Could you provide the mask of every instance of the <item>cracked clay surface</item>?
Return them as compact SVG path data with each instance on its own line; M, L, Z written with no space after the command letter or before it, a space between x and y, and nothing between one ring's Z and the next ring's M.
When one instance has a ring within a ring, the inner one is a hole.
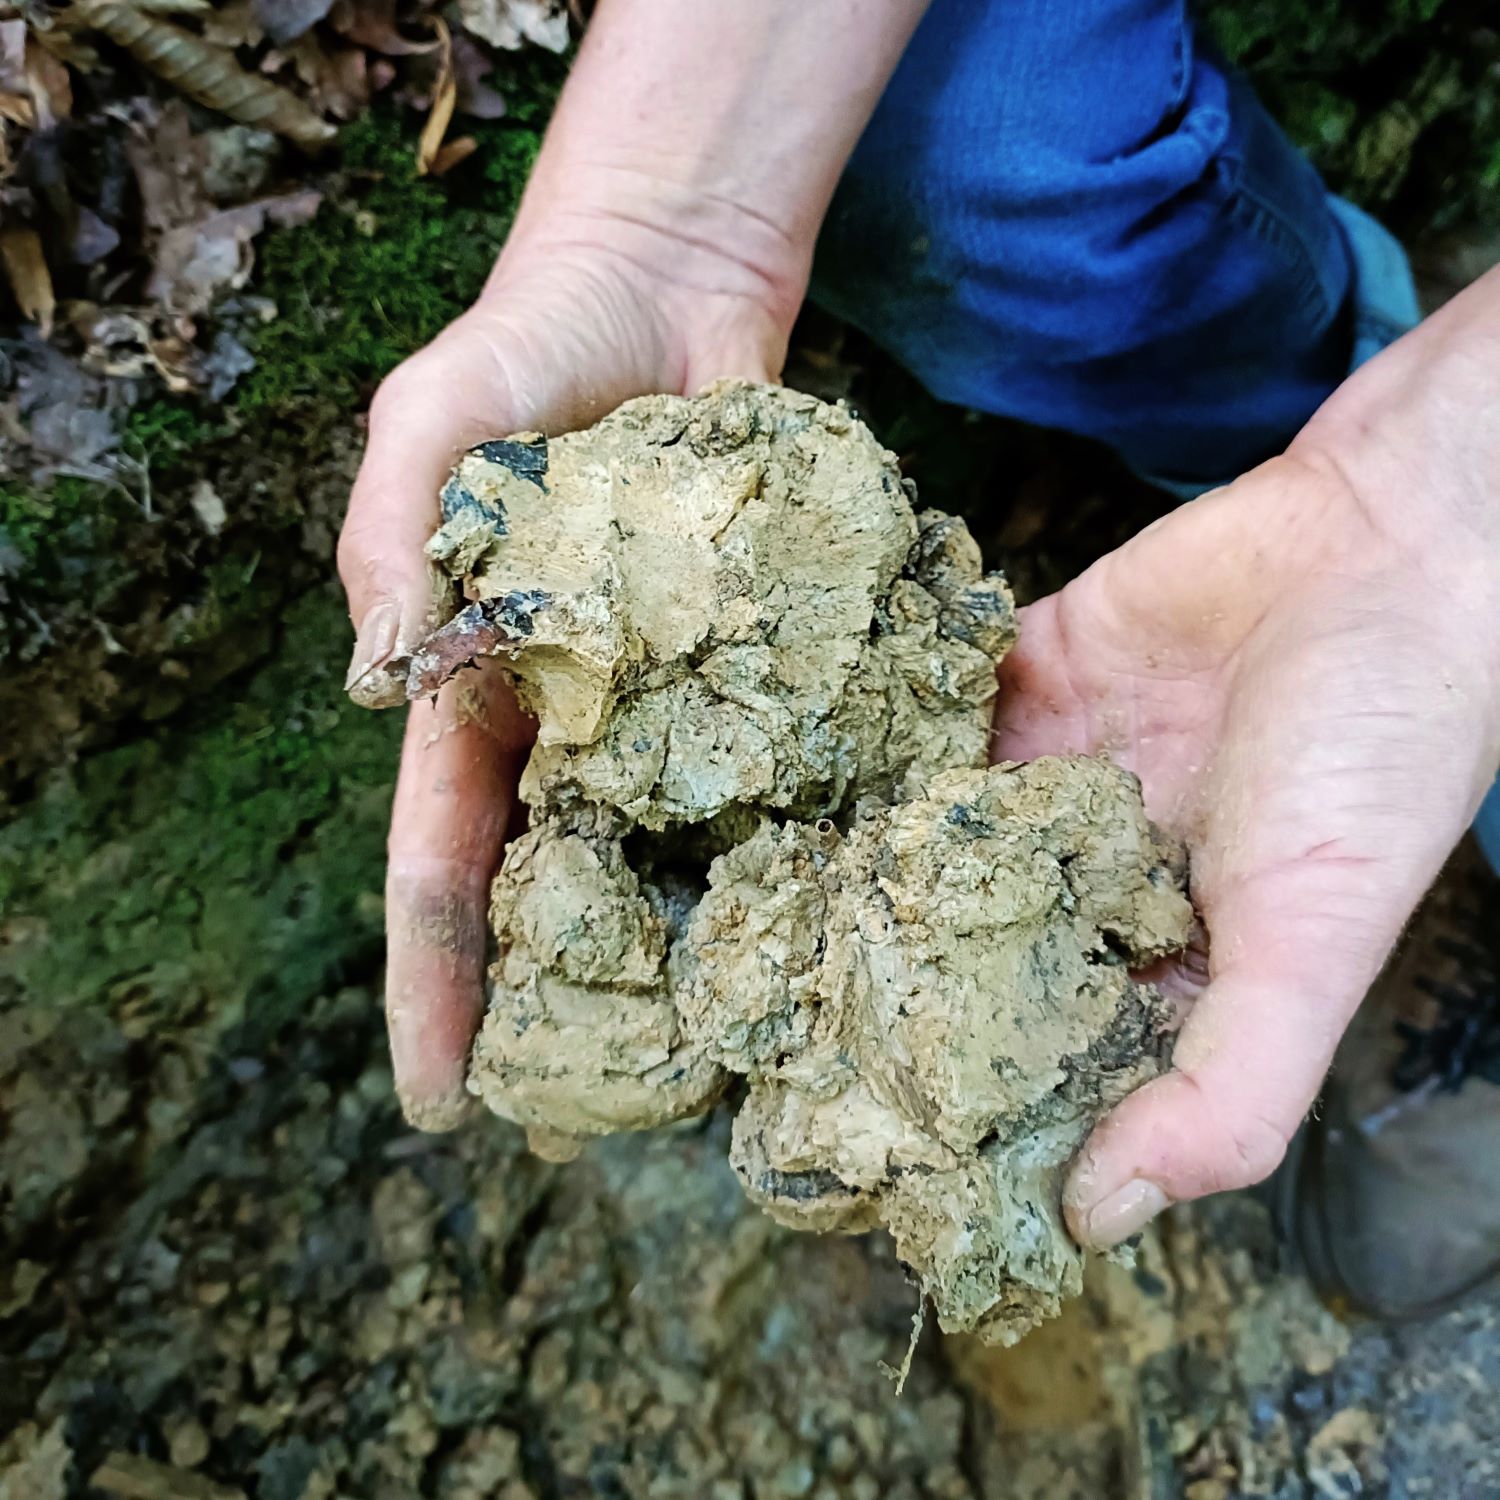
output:
M847 410L781 389L724 383L698 397L633 400L585 433L487 443L464 457L443 493L444 524L427 549L467 602L403 667L410 693L426 692L478 654L500 654L540 732L522 784L532 823L509 847L492 892L498 954L469 1084L492 1110L523 1125L542 1154L565 1159L587 1138L693 1116L728 1093L741 1100L731 1158L748 1194L783 1224L818 1230L888 1229L947 1327L1010 1343L1079 1289L1083 1263L1058 1210L1062 1170L1101 1113L1163 1066L1166 1005L1129 971L1185 944L1191 919L1180 858L1146 820L1135 779L1104 761L1076 758L986 766L996 664L1017 639L1014 603L959 519L915 510L892 457Z

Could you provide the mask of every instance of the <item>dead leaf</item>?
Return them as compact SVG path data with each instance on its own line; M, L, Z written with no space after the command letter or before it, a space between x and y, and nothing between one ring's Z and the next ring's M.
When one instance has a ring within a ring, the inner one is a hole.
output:
M25 71L27 87L34 105L37 127L42 130L50 129L60 121L71 117L73 104L71 80L67 66L29 35L25 53Z
M125 145L126 156L135 175L148 242L162 232L203 218L214 209L204 182L208 161L208 148L203 138L194 132L186 106L174 99L159 108L145 101L134 111Z
M67 1493L73 1457L65 1436L66 1418L60 1418L44 1432L32 1422L23 1423L0 1439L0 1496L17 1500L62 1500Z
M29 226L14 225L0 229L0 257L17 304L23 316L37 325L43 337L50 336L56 304L52 280L37 231Z
M0 118L28 129L35 125L35 110L29 95L24 95L0 92Z
M22 20L0 21L0 115L17 124L44 130L69 117L74 109L74 91L65 66L39 43Z
M298 76L309 88L317 107L342 119L352 119L368 105L372 90L368 74L368 59L362 48L326 46L320 38L309 35L298 39L280 53L272 52L262 63L262 71L273 72L288 58L293 63Z
M525 43L529 42L559 53L566 49L569 39L569 17L565 0L458 0L459 14L467 30L494 46L509 50L517 50Z
M165 231L157 247L154 266L146 287L147 296L174 312L191 315L205 311L221 291L245 285L253 262L252 241L270 223L287 226L308 222L321 204L321 194L314 190L299 190L213 213L194 223L179 225Z
M256 17L254 0L231 0L228 4L216 7L204 18L203 33L205 39L229 49L258 46L266 37Z
M75 205L73 221L68 238L68 258L76 265L89 265L96 264L114 251L120 244L120 233L86 205Z
M15 93L25 92L27 88L25 61L27 30L26 23L20 19L0 20L0 91Z
M302 36L327 15L333 0L253 0L254 14L258 23L275 44L283 46Z
M396 0L336 0L330 15L334 28L351 41L389 57L420 54L434 50L439 44L436 39L414 41L401 34L396 24Z
M130 8L119 0L74 0L74 7L83 23L97 29L131 54L143 66L196 102L221 112L242 123L275 131L311 152L329 143L337 131L297 95L243 68L235 54L200 35Z
M114 473L113 460L119 442L116 424L108 408L110 396L108 382L85 371L77 361L37 338L18 348L12 346L11 355L16 371L17 412L24 425L24 450L28 456L31 476L40 483L63 469L107 481Z
M439 73L433 88L431 107L419 140L417 152L417 174L422 177L432 170L453 115L457 97L457 87L454 75L452 40L448 27L441 17L433 17L439 44Z
M439 149L433 159L430 169L431 176L441 176L474 153L478 146L478 140L472 136L464 136L445 142Z
M490 120L502 118L506 113L506 103L500 92L485 81L494 69L494 59L468 36L461 33L453 37L454 72L458 90L456 109L458 113L474 118Z
M149 373L154 368L149 351L150 331L143 319L131 310L100 307L92 302L69 303L65 309L68 326L85 345L79 362L88 373L120 378L135 378Z

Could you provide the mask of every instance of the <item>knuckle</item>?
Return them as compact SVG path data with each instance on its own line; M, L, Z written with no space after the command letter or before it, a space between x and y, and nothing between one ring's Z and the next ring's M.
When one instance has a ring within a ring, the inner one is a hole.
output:
M367 528L354 519L347 519L337 541L335 560L338 574L346 589L351 589L360 583L368 569L371 555L366 532Z
M1262 1181L1273 1173L1284 1158L1290 1138L1290 1132L1277 1122L1258 1114L1250 1115L1226 1122L1223 1132L1223 1150L1220 1156L1219 1173L1225 1179L1218 1190L1247 1187Z

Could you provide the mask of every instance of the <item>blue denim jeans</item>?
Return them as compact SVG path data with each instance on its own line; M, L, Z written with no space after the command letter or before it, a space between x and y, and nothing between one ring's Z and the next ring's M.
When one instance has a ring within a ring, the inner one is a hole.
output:
M1184 0L934 0L845 171L818 245L812 297L874 338L941 399L1107 441L1132 467L1185 497L1231 478L1282 449L1351 369L1397 337L1419 317L1410 272L1399 244L1367 215L1336 199L1267 114L1245 81L1197 39ZM1500 846L1500 785L1480 817L1484 842Z

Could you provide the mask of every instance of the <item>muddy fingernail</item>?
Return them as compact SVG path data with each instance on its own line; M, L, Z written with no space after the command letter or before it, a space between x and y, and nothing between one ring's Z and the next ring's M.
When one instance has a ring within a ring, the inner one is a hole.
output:
M350 691L375 669L384 663L392 654L396 646L400 622L400 607L394 600L386 600L375 605L368 611L360 624L345 684L345 692Z
M1131 1180L1091 1207L1069 1204L1068 1216L1071 1226L1081 1243L1096 1249L1105 1249L1118 1244L1137 1233L1168 1206L1170 1201L1161 1188L1149 1180L1138 1178Z
M428 1133L444 1133L454 1130L464 1122L471 1110L472 1100L466 1091L461 1088L433 1095L418 1095L402 1090L397 1091L404 1118L413 1129Z

